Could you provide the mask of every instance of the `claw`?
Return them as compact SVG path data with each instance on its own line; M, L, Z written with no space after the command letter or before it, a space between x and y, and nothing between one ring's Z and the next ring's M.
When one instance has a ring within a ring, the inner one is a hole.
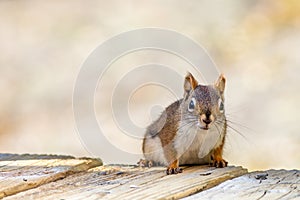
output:
M148 161L148 166L150 169L153 165L153 162L152 161Z
M176 167L178 168L167 168L166 173L168 175L182 173L183 172L182 168Z
M214 160L214 158L210 164L210 166L217 167L215 168L220 168L227 167L228 163L228 162L223 159Z
M144 167L148 167L151 168L154 164L152 161L143 159L139 159L141 160L138 162L137 161L138 166L144 168Z
M228 162L224 160L220 160L222 161L217 161L216 163L216 167L219 168L227 167Z

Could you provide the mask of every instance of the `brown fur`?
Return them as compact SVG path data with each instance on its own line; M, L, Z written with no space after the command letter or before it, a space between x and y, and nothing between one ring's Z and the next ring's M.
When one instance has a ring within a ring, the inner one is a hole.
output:
M212 166L218 167L223 168L221 167L226 167L228 163L228 162L224 160L222 156L223 154L223 150L225 142L225 137L224 137L220 146L218 146L215 150L214 148L213 156L211 163ZM225 124L225 130L226 128L226 122Z
M226 80L222 74L213 86L205 86L199 85L195 78L189 72L185 78L184 87L184 98L171 104L166 109L158 119L148 127L143 143L143 150L144 154L150 153L145 149L147 137L154 138L158 137L163 150L164 157L168 165L167 174L174 174L179 173L182 171L179 167L179 160L178 150L174 146L174 140L178 131L181 120L187 120L191 117L199 116L199 119L203 124L207 115L212 121L215 119L220 119L220 115L225 117L224 113L220 113L218 105L218 99L221 98L224 102L224 93ZM221 144L212 150L211 159L211 164L217 167L223 167L227 166L227 162L222 157L226 131L226 118L224 117L224 126L221 131L222 139ZM193 113L187 109L193 95L196 99L198 107L196 107ZM154 160L153 162L158 162Z

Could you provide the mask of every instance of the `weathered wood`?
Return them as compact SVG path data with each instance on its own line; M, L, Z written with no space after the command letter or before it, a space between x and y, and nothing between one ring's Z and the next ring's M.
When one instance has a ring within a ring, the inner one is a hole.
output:
M300 199L300 170L269 170L262 172L253 172L231 180L225 182L215 187L205 191L199 193L190 197L185 198L185 200L210 199L231 199L247 199L251 200L256 199L276 199L280 200L295 199Z
M84 158L82 159L76 159L70 156L42 155L32 155L26 154L22 155L12 154L0 154L0 198L15 194L22 191L37 187L44 184L64 178L70 174L76 173L87 170L90 168L97 166L102 165L101 160L97 159Z
M178 199L212 187L222 182L247 173L247 170L240 167L229 167L221 169L218 169L206 166L201 166L185 167L183 174L165 176L165 168L155 167L148 169L143 169L135 167L101 166L91 169L87 171L69 176L62 180L43 185L37 188L33 189L11 196L5 199L98 199L102 198L107 199Z
M9 199L123 199L177 199L186 197L187 200L202 199L300 199L300 170L270 170L263 172L254 172L247 174L247 170L240 167L234 167L232 166L221 169L205 166L194 166L184 167L184 171L182 174L166 176L164 167L142 168L134 166L99 166L103 163L98 159L85 158L79 159L69 156L43 155L32 155L0 154L0 198Z

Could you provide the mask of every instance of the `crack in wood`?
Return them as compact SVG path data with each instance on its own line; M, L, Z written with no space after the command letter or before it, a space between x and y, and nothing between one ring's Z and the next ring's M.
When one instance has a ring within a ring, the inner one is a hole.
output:
M258 198L256 199L258 200L262 199L267 193L267 190L265 190L263 194Z

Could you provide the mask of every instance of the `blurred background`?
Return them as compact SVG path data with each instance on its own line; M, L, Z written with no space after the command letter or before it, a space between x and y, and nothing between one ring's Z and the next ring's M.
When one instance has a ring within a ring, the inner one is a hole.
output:
M234 129L229 131L225 151L225 158L232 164L241 165L251 170L273 168L284 168L291 169L300 167L300 117L298 105L300 101L300 86L299 82L300 68L300 2L296 0L267 0L237 1L233 0L221 1L198 0L182 1L167 0L163 1L155 0L126 1L116 0L109 1L57 0L47 1L29 0L25 1L11 0L0 0L0 90L1 94L0 103L0 153L45 153L68 154L79 156L90 156L88 149L84 147L76 131L72 108L72 96L74 84L81 65L93 49L112 36L133 29L147 27L157 27L171 29L192 38L204 47L228 81L226 93L226 111ZM120 66L125 64L129 66L154 60L166 59L153 53L142 52L126 57L115 64L115 68L108 73L106 85L118 78ZM149 116L145 115L143 95L137 92L134 97L130 106L138 123L145 125L149 124ZM147 102L160 101L167 105L176 99L166 94L158 88L153 98L147 98ZM168 63L178 66L178 72L184 76L187 70L178 58ZM96 106L100 121L108 111L105 102ZM103 84L103 88L97 90L96 96L104 93L110 89ZM108 130L115 130L112 123L107 123ZM177 87L182 88L181 82Z

